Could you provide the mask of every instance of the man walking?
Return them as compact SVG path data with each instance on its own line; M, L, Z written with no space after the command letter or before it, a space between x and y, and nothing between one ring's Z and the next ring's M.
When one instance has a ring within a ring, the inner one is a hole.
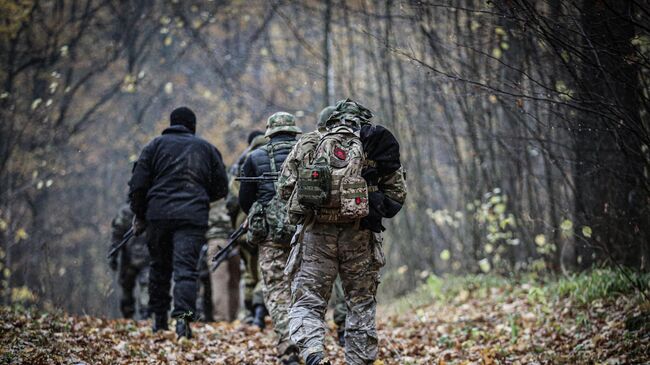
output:
M345 328L345 356L347 364L372 364L376 358L378 341L375 320L376 301L375 297L379 278L379 270L384 264L381 242L381 219L393 217L400 209L406 196L404 177L399 162L399 146L386 129L375 129L370 122L372 112L350 99L339 102L325 124L326 132L319 138L321 142L303 143L301 152L295 148L284 167L278 184L279 195L289 200L290 210L302 225L288 260L286 273L292 276L292 302L289 314L291 338L298 346L307 365L331 364L325 357L324 336L326 330L324 315L335 278L340 275L348 310ZM386 137L389 145L372 136ZM391 152L387 157L383 151ZM363 150L358 149L361 142Z
M149 290L150 294L150 309L154 316L153 332L168 329L167 316L171 300L169 293L173 274L174 283L172 316L176 319L176 332L179 337L192 338L190 322L196 318L197 266L201 248L204 243L208 220L209 203L227 195L227 177L220 153L213 145L195 136L196 120L195 114L188 107L180 107L171 113L169 127L144 147L134 168L130 183L129 197L131 207L135 215L133 223L134 233L139 236L149 225L147 233L151 259Z
M120 309L124 318L146 319L149 315L147 304L148 302L146 290L148 282L148 275L150 260L146 239L143 235L138 237L133 237L109 258L109 266L114 271L118 270L118 281L122 291L122 296L120 302ZM111 227L112 239L111 249L117 247L121 242L124 235L131 226L133 218L133 214L128 204L124 204L119 210L117 214L112 221ZM139 283L139 290L135 291Z
M249 216L249 241L258 240L259 248L259 262L264 284L263 289L265 305L270 312L275 332L278 338L278 352L283 365L295 365L299 364L296 346L289 340L288 321L288 309L290 301L290 286L282 273L289 254L289 240L295 229L271 224L287 207L275 205L276 183L271 180L260 182L241 182L239 201L241 207ZM296 137L301 131L295 124L294 115L284 112L277 112L268 118L265 136L271 138L269 142L251 153L246 160L242 168L242 177L260 177L265 174L279 173L284 161L296 142ZM285 242L279 237L289 237ZM284 227L287 231L282 234Z

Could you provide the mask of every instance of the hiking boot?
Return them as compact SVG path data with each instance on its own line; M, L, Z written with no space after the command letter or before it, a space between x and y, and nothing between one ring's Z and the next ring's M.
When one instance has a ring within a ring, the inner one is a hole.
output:
M164 313L162 314L154 314L154 320L152 329L154 333L161 331L169 330L168 325L168 320L167 315L168 314Z
M190 325L191 322L186 319L177 319L176 324L176 333L179 339L182 337L186 337L187 339L191 339L192 337L192 333Z
M295 353L290 353L292 354L286 354L284 355L280 358L282 365L300 365L300 360L299 356Z
M252 302L250 301L245 301L244 303L245 315L242 321L246 324L248 325L252 325L254 320L255 314L254 308Z
M327 359L324 358L324 354L321 352L317 352L309 355L308 356L305 363L307 365L331 365L331 362Z
M260 330L264 330L265 326L265 317L268 313L266 307L263 305L257 305L255 308L255 316L252 323L260 328Z
M338 328L337 331L337 337L339 346L344 347L345 347L345 329L343 328Z

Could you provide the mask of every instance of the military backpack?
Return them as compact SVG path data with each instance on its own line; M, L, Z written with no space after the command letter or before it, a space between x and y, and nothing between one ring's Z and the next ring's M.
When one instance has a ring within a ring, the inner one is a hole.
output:
M332 223L353 222L364 217L369 214L368 194L368 186L361 174L364 164L364 156L363 147L358 131L348 125L337 125L329 128L322 135L313 155L311 163L304 166L299 170L295 193L297 202L303 207L314 212L316 221Z

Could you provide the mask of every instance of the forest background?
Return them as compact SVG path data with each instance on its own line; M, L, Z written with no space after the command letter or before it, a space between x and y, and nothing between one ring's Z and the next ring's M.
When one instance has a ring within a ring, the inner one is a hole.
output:
M401 142L403 163L407 171L409 196L404 210L387 224L385 251L388 262L380 289L382 298L401 296L431 275L490 272L510 276L525 272L553 274L599 266L627 267L647 271L650 247L649 148L650 5L644 1L587 0L325 1L270 1L4 0L0 2L0 278L2 304L30 301L45 309L60 308L72 313L116 316L115 281L105 259L110 233L110 220L124 201L131 165L144 144L162 131L174 106L187 105L197 111L199 135L216 145L229 165L245 147L248 131L264 127L266 117L281 109L295 114L303 130L313 130L320 109L348 96L375 111L375 122L392 130Z

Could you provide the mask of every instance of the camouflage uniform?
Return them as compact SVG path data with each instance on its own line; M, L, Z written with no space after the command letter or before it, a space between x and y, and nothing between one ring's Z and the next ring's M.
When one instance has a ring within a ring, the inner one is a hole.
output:
M347 313L347 307L345 301L345 296L340 276L337 276L336 281L335 279L332 295L330 302L333 307L333 320L336 326L339 333L339 342L341 339L341 334L344 332Z
M215 321L232 321L236 319L239 303L240 259L239 255L234 255L221 264L214 272L209 273L208 278L208 284L211 288L211 302L213 311L212 316ZM218 251L220 246L223 247L232 229L231 222L226 209L225 202L219 201L211 204L208 222L208 230L206 234L208 245L206 260L210 260Z
M377 357L378 343L375 320L376 304L375 296L379 279L379 271L385 262L382 250L381 234L365 229L359 229L358 223L319 223L310 218L297 237L304 236L294 242L285 273L292 277L292 302L289 314L291 339L300 347L301 355L306 359L314 355L325 352L323 344L326 328L324 317L333 284L337 275L340 275L348 309L345 330L345 356L347 364L372 364ZM297 179L299 166L310 162L314 136L304 135L305 143L298 143L287 159L278 184L278 189L284 199L290 198ZM398 202L404 202L406 191L402 169L379 180L377 189ZM353 109L354 117L360 115Z
M243 235L240 239L240 254L244 264L244 271L241 277L244 284L244 302L247 312L246 322L252 322L253 316L253 308L258 305L264 305L261 275L259 265L259 252L258 248L247 244ZM241 210L238 204L238 198L240 183L234 179L241 174L240 169L249 154L269 141L263 134L254 138L247 149L241 155L235 163L230 167L229 172L230 179L229 184L229 194L227 200L228 210L231 220L233 230L241 225L246 218L246 214Z
M124 318L132 318L143 319L149 317L148 308L148 294L147 290L148 278L148 269L150 258L144 234L129 240L117 254L110 259L117 260L119 254L119 277L118 281L122 291L122 297L120 303L120 309ZM112 221L112 242L113 248L122 241L123 236L131 226L133 214L128 204L124 204ZM134 291L139 284L139 291L134 295Z
M321 133L324 129L325 123L335 109L335 106L328 106L320 112L317 124L317 130L303 134L288 156L283 166L284 171L292 172L281 178L282 183L277 185L279 189L284 189L280 193L285 199L289 198L295 184L298 168L302 165L308 163L311 159L311 155L313 151L320 139ZM347 312L344 293L340 277L337 278L334 284L330 305L333 307L333 320L336 325L339 332L344 330L345 323Z
M274 331L278 339L277 349L282 362L286 364L298 364L296 347L289 338L288 319L288 312L291 296L289 283L285 278L283 273L289 253L288 244L277 243L272 240L270 233L264 241L259 244L259 263L264 283L263 287L264 301L272 319ZM242 176L259 176L264 172L279 171L284 158L295 143L295 139L292 135L300 133L300 129L296 127L293 115L283 112L279 112L268 118L266 136L271 138L263 151L258 149L249 156L242 169ZM275 192L275 188L272 182L270 186L261 183L254 189L257 202L266 207ZM250 209L244 202L249 200L244 191L253 191L252 186L243 184L240 193L240 205L246 210ZM274 150L272 154L268 151ZM268 188L272 189L270 194ZM274 149L274 145L279 147Z

